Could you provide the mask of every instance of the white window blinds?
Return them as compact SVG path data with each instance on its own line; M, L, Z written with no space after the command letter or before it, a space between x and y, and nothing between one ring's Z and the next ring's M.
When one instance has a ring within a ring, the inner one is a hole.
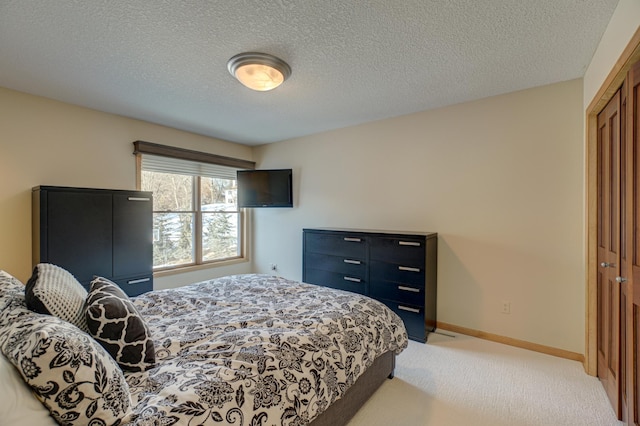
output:
M144 154L141 160L141 169L144 171L150 171L164 173L171 173L184 175L199 176L224 179L236 179L236 173L239 168L225 166L167 157Z

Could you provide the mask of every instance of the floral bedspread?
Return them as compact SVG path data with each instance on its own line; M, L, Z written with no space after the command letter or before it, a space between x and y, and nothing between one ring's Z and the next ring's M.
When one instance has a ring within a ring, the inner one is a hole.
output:
M303 425L310 422L343 394L378 356L387 351L401 352L407 345L407 335L403 323L397 315L377 301L359 295L266 275L238 275L203 282L180 288L152 292L132 299L151 330L156 349L157 367L142 373L126 373L133 400L135 417L130 425Z

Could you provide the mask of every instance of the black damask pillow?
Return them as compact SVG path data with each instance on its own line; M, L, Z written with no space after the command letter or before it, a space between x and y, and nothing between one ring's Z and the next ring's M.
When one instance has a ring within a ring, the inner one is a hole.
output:
M86 318L89 332L113 357L122 369L132 371L144 371L155 366L155 349L147 325L127 295L114 283L103 277L97 277L91 283L91 288L85 304Z

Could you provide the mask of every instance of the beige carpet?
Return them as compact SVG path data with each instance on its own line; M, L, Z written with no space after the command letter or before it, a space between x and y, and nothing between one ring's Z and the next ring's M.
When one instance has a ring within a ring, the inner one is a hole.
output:
M573 426L617 426L623 424L617 421L598 379L587 375L580 363L471 337L462 335L452 337L431 333L427 345L411 341L408 348L397 358L396 375L393 380L387 380L351 421L347 426L403 425L446 426L452 425L495 426L507 425L516 426L562 425Z

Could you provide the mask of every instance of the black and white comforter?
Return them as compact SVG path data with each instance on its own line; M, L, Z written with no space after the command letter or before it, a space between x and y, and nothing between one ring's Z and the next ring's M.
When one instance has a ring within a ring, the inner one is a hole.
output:
M388 351L401 352L407 345L406 331L399 317L379 302L354 294L264 275L241 275L212 280L176 289L152 292L134 299L134 303L147 322L155 342L157 366L147 372L126 374L133 400L135 418L132 425L221 425L301 425L310 422L343 394L378 356Z

